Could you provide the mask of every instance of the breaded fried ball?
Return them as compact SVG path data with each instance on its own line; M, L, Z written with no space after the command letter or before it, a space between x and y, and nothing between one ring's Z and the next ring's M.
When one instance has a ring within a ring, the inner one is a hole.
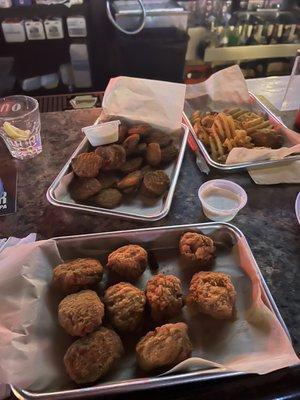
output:
M129 283L122 282L109 287L105 292L104 302L112 325L117 329L123 332L133 332L138 328L143 318L146 300L144 292Z
M88 152L90 153L85 152L78 155L72 159L71 163L74 173L78 176L82 178L91 178L96 177L99 173L100 169L102 165L102 158L97 154L93 152Z
M179 244L179 248L181 255L185 257L187 260L196 262L198 266L207 266L211 264L214 258L216 249L213 240L207 236L194 232L186 232L181 238Z
M184 323L181 322L173 324L166 324L158 327L153 331L148 332L138 343L136 347L137 359L140 368L146 371L154 370L163 367L172 367L183 361L189 357L192 350L192 346L188 334L188 326Z
M108 259L107 265L108 269L116 273L122 277L129 280L134 280L141 276L147 267L148 261L147 251L138 245L127 245L121 247L109 254Z
M147 282L146 297L151 309L151 314L152 318L156 321L160 321L176 316L180 311L183 306L183 302L182 287L180 280L176 276L172 275L157 274Z
M90 258L80 258L60 264L53 269L53 282L55 286L65 293L74 293L86 288L94 285L100 282L102 278L103 272L103 268L101 264L98 260Z
M101 325L104 314L104 306L96 292L91 290L82 290L80 292L66 296L60 303L58 309L58 319L61 326L72 336L83 336L94 331L97 327Z
M81 384L93 382L97 380L107 373L111 369L113 365L122 355L124 351L120 337L112 330L104 327L101 327L100 329L86 336L75 341L68 349L64 357L64 363L68 374L77 384Z
M207 314L217 319L232 319L234 306L236 298L236 292L232 282L230 276L224 273L218 272L206 272L202 271L194 275L191 281L189 291L187 298L187 305L193 309L205 314Z

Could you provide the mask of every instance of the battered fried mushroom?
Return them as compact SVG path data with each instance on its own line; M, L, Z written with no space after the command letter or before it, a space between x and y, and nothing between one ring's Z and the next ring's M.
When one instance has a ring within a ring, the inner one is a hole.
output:
M104 314L104 306L103 304L95 292L91 290L82 290L80 292L66 296L60 303L58 309L58 319L61 326L72 336L83 336L94 331L97 327L101 325Z
M147 251L138 245L127 245L121 247L109 254L108 258L107 267L109 269L126 279L130 280L134 280L141 276L147 267L148 261Z
M122 193L118 190L113 188L109 188L103 190L91 199L91 202L95 204L100 207L111 209L116 207L121 204L122 198Z
M102 189L101 183L95 178L76 178L71 181L71 182L68 188L71 196L75 201L84 201L96 194Z
M181 255L185 257L188 261L196 261L198 266L207 266L211 264L215 256L216 249L214 243L212 239L204 235L194 232L186 232L181 238L179 244L179 248Z
M228 319L232 318L236 296L236 292L232 283L230 276L224 273L216 272L206 272L202 271L194 275L191 281L189 291L187 298L187 306L202 313L207 314L217 319Z
M72 159L71 164L74 172L78 177L92 178L97 176L102 165L102 158L97 154L93 152L88 152L90 153L82 153Z
M170 184L170 181L168 176L164 171L160 170L155 170L157 171L151 171L145 174L143 179L142 188L142 193L146 196L153 197L157 197L161 196L165 193L168 188Z
M151 309L151 314L152 318L156 321L160 321L176 316L180 312L183 305L182 287L180 280L176 276L172 275L168 275L158 274L148 281L146 291L146 297Z
M147 146L146 155L146 159L147 163L151 166L156 166L160 164L162 156L160 147L158 143L151 143Z
M137 359L140 368L146 371L150 371L162 367L172 367L183 361L189 357L192 350L192 346L187 332L188 328L185 323L179 322L181 323L169 324L165 324L146 334L138 343L136 347Z
M142 165L143 161L142 157L137 157L126 161L120 169L123 173L127 174L135 171L139 169L140 169L141 165Z
M125 163L126 159L126 153L124 149L121 145L113 144L114 145L103 146L99 146L95 151L95 153L100 155L102 158L103 162L102 169L106 171L118 169Z
M58 288L65 293L74 293L86 288L94 285L100 282L102 278L103 272L103 268L101 264L98 260L90 258L80 258L60 264L53 269L53 284Z
M105 292L104 301L111 323L117 329L123 332L134 332L139 326L143 318L146 300L144 292L129 283L122 282L108 288Z
M68 349L64 357L64 362L67 372L72 380L79 384L89 383L97 380L107 373L112 368L114 363L121 357L124 351L120 337L112 330L104 327L101 327L100 329L86 336L75 341Z

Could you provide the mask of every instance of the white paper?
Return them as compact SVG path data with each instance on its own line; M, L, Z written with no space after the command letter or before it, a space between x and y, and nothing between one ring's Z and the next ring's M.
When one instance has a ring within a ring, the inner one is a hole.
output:
M285 164L275 165L268 167L256 169L248 169L248 173L256 184L264 185L269 184L292 183L300 183L300 160Z
M179 129L181 126L183 108L184 104L186 85L183 84L136 78L125 77L116 77L111 79L105 91L102 103L103 111L109 115L115 115L138 121L142 121L148 123L153 126L162 128L168 131Z

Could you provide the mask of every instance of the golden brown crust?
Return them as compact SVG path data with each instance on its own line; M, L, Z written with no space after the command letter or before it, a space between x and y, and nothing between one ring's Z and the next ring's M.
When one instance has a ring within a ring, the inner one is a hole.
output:
M161 150L161 162L166 164L170 162L176 158L178 154L178 150L176 146L172 144L166 147Z
M84 201L96 194L99 193L102 188L101 183L95 178L76 178L71 181L71 182L68 188L71 196L75 201Z
M151 310L151 314L152 318L156 321L160 321L176 316L180 312L183 305L182 286L180 281L175 275L169 275L157 274L147 282L146 293L147 300L150 306Z
M153 331L147 333L138 343L136 347L137 359L139 365L141 369L148 371L163 367L170 367L174 366L188 358L190 355L192 350L192 346L187 332L189 327L184 323L180 322L180 323L161 325L163 326L157 328Z
M181 238L179 244L179 248L181 255L185 257L188 261L194 261L200 266L207 266L211 264L215 256L216 249L214 243L212 239L204 235L194 232L186 232Z
M93 152L88 152L90 153L82 153L72 159L71 163L74 173L78 176L84 178L92 178L96 177L99 173L100 169L102 165L102 158L97 154Z
M124 351L120 337L112 330L104 327L101 327L100 329L86 336L75 341L68 349L64 357L64 362L67 372L73 381L79 384L82 384L96 381L109 371L112 367L116 360L120 358Z
M138 144L140 140L140 136L137 134L131 134L131 135L127 137L127 139L123 142L123 146L125 150L126 154L126 156L129 156L133 154L136 149Z
M119 180L117 176L113 173L105 172L106 173L101 173L97 176L97 180L99 181L101 185L101 189L106 189L111 188L116 186Z
M123 190L132 189L130 188L136 189L139 187L142 180L143 176L142 172L139 170L130 173L120 180L117 186L118 186L118 189Z
M228 319L232 318L236 296L236 292L231 280L230 276L224 273L216 272L204 272L202 271L194 275L191 281L189 291L186 302L188 306L202 313L207 314L217 319Z
M148 260L147 251L138 245L127 245L121 247L109 254L108 259L107 265L108 269L129 280L134 280L138 278L143 273L147 266Z
M111 323L117 329L123 332L134 332L139 326L143 319L146 300L144 292L129 283L121 282L108 288L105 292L104 301Z
M92 203L95 203L97 206L110 209L114 208L120 205L121 202L123 197L121 192L118 190L114 188L109 188L103 190L91 199Z
M157 171L151 171L145 174L143 179L142 188L142 193L146 196L153 197L157 197L161 196L165 193L168 188L170 184L170 181L168 176L165 172L160 170L155 170Z
M103 272L103 268L101 264L98 260L89 258L80 258L60 264L53 269L53 282L55 286L65 293L74 293L86 288L94 285L100 282L102 278Z
M120 169L123 173L127 174L135 171L140 169L141 166L143 162L143 158L141 157L135 157L137 158L133 158L126 161Z
M106 171L108 171L118 169L125 163L126 159L126 153L124 149L121 145L113 144L112 145L104 146L99 146L95 151L96 154L99 154L103 161L102 165L102 169Z
M72 336L83 336L94 331L97 327L101 325L104 314L104 306L97 294L97 293L91 290L82 290L80 292L66 296L60 303L58 307L58 319L61 326Z
M147 147L146 154L146 159L147 163L151 166L156 166L160 164L162 156L160 147L158 143L149 143Z

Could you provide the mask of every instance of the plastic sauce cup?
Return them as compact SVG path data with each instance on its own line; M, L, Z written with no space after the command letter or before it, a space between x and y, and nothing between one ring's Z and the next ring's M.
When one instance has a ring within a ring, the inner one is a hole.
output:
M217 179L205 182L204 184L200 186L198 193L199 198L202 205L203 211L208 219L218 222L224 222L232 220L238 212L240 210L247 204L247 194L243 188L234 182L227 180Z

